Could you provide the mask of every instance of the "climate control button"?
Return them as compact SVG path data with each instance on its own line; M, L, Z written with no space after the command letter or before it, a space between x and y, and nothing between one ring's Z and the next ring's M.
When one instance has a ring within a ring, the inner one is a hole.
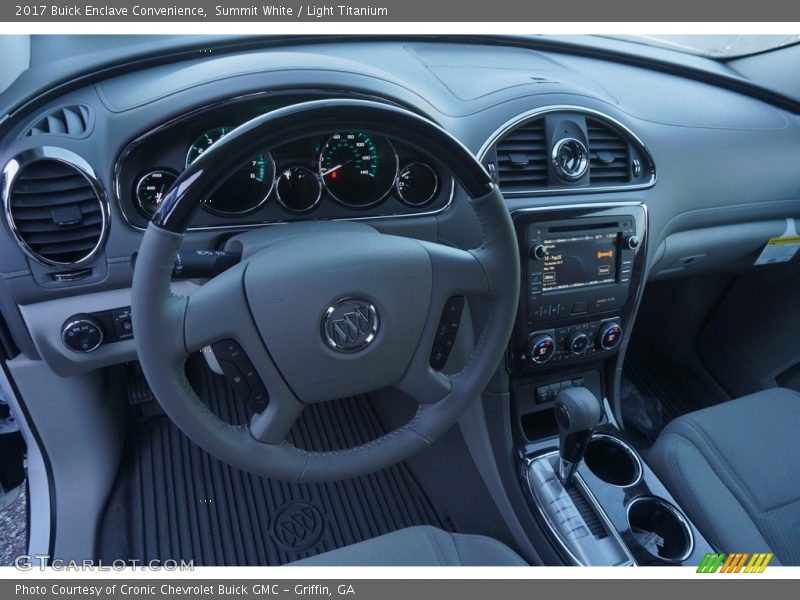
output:
M579 355L584 353L589 345L590 341L586 333L582 331L575 331L568 338L566 346L572 355Z
M548 334L533 334L529 340L527 349L530 360L537 364L544 364L551 360L556 351L556 345L552 336Z
M609 350L615 348L620 342L622 334L622 330L619 324L615 322L609 322L602 324L598 332L597 343L603 350Z

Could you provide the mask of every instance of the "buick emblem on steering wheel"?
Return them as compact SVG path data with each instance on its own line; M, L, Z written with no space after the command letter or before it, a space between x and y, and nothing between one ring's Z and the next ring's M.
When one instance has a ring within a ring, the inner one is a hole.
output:
M330 347L339 352L355 352L365 347L375 339L379 325L379 319L375 306L366 301L355 298L345 298L336 302L326 310L322 323L322 330L323 338Z

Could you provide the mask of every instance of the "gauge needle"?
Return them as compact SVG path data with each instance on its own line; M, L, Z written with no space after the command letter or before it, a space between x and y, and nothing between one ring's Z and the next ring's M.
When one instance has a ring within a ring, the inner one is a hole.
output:
M346 161L327 170L322 172L321 175L323 177L327 176L329 174L338 170L353 161L351 160L353 159Z

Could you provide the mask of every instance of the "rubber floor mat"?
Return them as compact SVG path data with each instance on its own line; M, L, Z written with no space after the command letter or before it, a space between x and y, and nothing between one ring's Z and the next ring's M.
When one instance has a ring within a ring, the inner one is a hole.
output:
M279 565L381 535L400 528L426 524L441 527L449 520L439 516L405 465L398 465L361 478L318 484L297 484L256 477L215 460L190 441L164 417L150 419L138 425L116 497L107 513L106 527L123 526L127 533L126 544L115 543L100 553L103 559L118 558L144 560L194 560L196 565ZM307 407L288 439L306 450L338 449L369 441L385 433L367 397L356 397ZM242 405L235 400L224 379L203 368L192 368L190 376L197 392L221 418L229 422L241 422L248 417Z

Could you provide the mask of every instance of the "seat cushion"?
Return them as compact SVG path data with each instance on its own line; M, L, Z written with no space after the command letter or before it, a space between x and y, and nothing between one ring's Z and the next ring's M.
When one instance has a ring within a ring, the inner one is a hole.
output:
M309 566L526 566L526 562L507 546L498 541L488 537L476 535L452 534L437 528L428 526L418 526L400 530L292 563L290 565Z
M682 416L671 422L662 432L647 457L648 462L685 511L712 545L720 552L774 552L773 564L800 565L800 393L789 389L775 388Z

